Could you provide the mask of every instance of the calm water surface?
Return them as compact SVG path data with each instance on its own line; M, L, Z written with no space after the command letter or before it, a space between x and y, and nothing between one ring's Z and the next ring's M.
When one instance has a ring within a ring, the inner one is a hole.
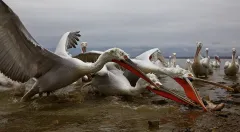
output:
M88 94L84 93L83 91L77 90L72 91L73 85L57 92L56 94L49 97L44 97L25 103L18 102L20 98L12 95L13 91L3 92L0 93L0 132L9 131L10 132L17 131L17 132L24 131L47 131L51 132L58 131L110 131L152 131L148 127L148 121L156 120L160 121L160 127L159 131L172 131L174 128L179 127L178 128L191 126L192 122L200 115L203 114L202 109L189 109L174 102L168 100L168 103L163 105L155 105L151 103L152 100L163 99L157 96L149 97L137 97L131 98L115 97L111 96L107 97L103 97L98 95ZM199 91L202 97L209 99L216 99L226 97L229 95L223 90L219 89L215 89L215 87L210 85L195 83L194 85ZM212 80L218 82L225 82L229 85L239 81L238 77L234 77L230 78L225 76L223 70L223 65L226 60L222 60L222 64L221 69L215 69L213 75L209 76L208 80ZM164 78L160 81L168 87L181 91L181 87L169 78ZM185 67L185 59L181 60L177 60L177 62L181 67ZM228 110L226 107L222 110Z

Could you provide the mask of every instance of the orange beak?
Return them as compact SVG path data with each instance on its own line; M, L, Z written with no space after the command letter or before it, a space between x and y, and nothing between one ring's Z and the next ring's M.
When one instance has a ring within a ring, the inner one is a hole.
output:
M200 96L197 92L196 90L188 78L183 78L185 79L179 78L174 78L175 81L181 85L184 89L186 96L193 101L201 105L205 112L206 110L207 112L207 109L202 101L201 97Z

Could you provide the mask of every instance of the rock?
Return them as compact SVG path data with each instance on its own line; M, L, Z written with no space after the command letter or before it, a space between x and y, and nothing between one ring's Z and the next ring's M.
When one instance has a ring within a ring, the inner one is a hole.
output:
M238 85L239 87L239 83L236 83L231 85L228 87L237 88Z
M152 104L159 105L163 105L168 103L166 100L162 99L160 100L155 100L151 101Z
M149 130L150 128L151 130L154 129L159 129L160 122L158 121L148 121Z
M233 98L232 101L234 104L240 104L240 98Z
M218 82L216 83L222 84L226 84L226 82Z

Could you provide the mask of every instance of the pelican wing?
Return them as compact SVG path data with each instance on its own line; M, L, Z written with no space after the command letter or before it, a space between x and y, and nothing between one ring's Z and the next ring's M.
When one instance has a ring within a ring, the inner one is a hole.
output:
M224 67L224 69L227 69L229 67L230 63L229 61L226 61Z
M37 43L26 29L16 14L1 0L0 1L0 59L1 57L0 64L0 71L14 81L25 82L33 77L37 78L51 69L62 58L58 56L43 48Z
M154 49L151 49L147 51L144 52L136 57L136 59L143 60L150 60L152 54L156 52L157 52L161 51L157 48L152 48Z
M78 34L81 32L79 31L73 31L71 32L66 32L61 38L59 42L55 51L55 55L56 54L63 57L71 57L70 53L69 55L68 52L66 50L66 49L75 48L76 48L76 45L78 45L79 37L82 35Z
M158 58L159 60L165 68L166 66L167 68L168 64L165 60L161 52L158 48L154 48L152 49L151 49L147 51L146 51L135 58L139 60L151 61L151 60L154 56L157 57L154 61L157 61Z

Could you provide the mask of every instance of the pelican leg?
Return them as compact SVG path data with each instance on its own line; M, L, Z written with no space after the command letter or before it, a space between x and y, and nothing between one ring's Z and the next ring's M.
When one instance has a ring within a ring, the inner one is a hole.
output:
M39 97L42 97L43 93L41 91L39 94Z
M205 72L205 78L209 77L208 76L207 72L206 74Z
M30 100L32 96L33 97L35 94L39 93L39 89L38 82L35 82L31 89L22 97L20 101L23 102Z

